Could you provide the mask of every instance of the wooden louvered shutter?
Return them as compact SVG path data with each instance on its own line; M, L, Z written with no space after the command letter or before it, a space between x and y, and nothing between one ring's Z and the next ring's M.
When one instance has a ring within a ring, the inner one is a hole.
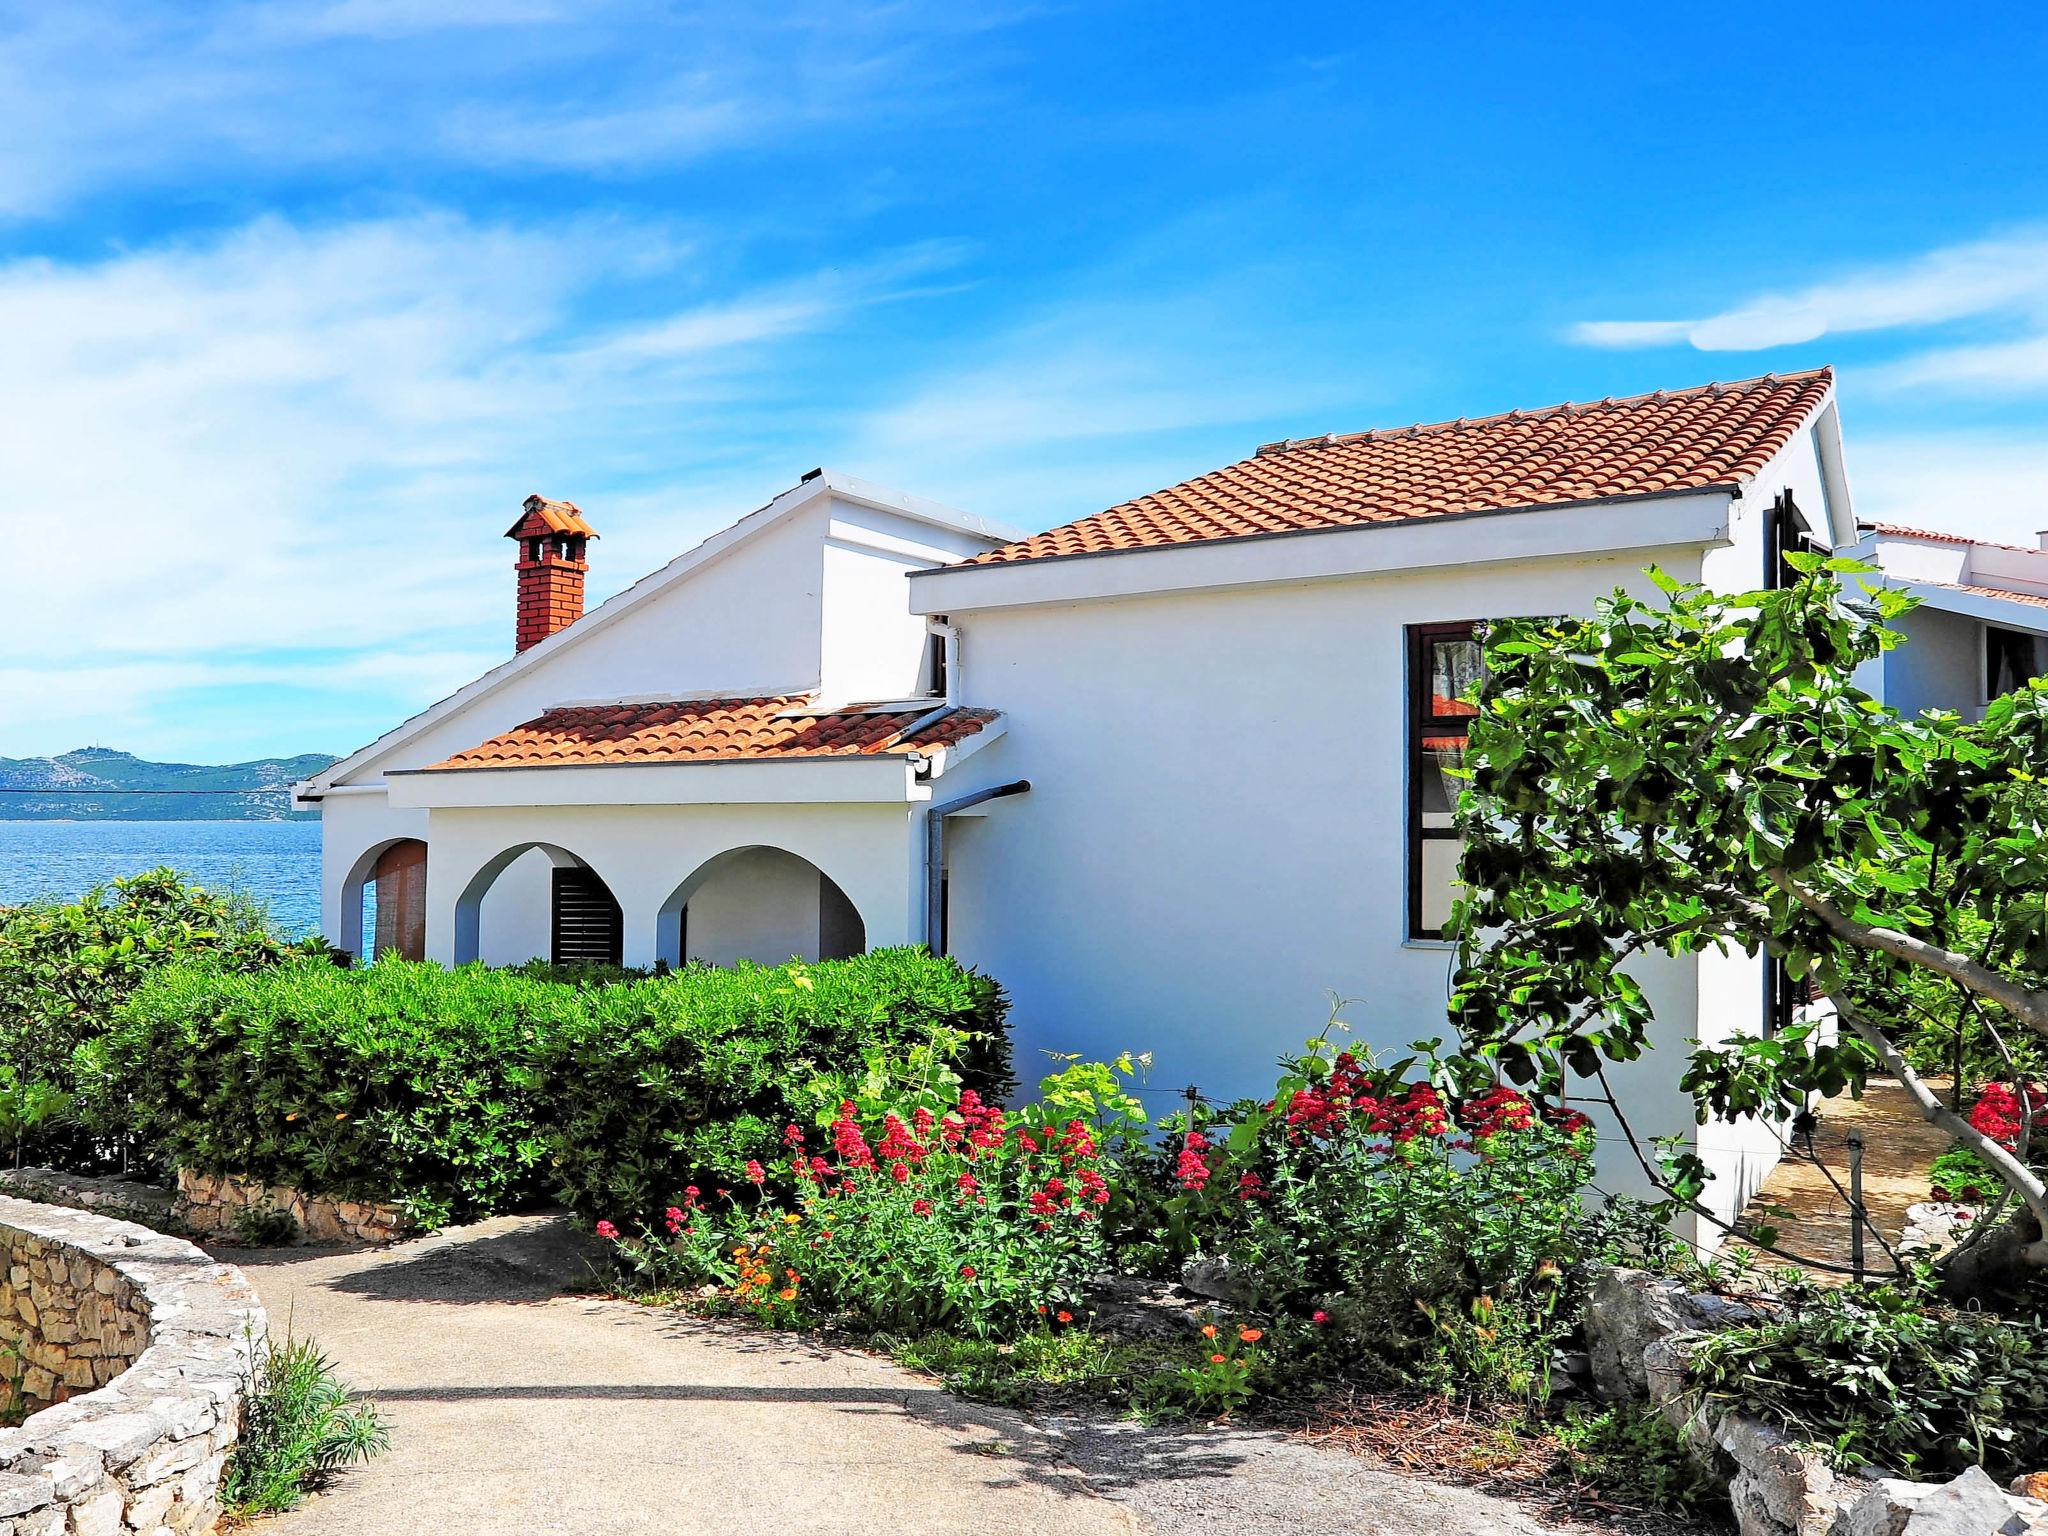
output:
M556 964L620 964L622 960L622 918L620 908L601 879L592 871L581 867L556 868L553 872L552 962Z

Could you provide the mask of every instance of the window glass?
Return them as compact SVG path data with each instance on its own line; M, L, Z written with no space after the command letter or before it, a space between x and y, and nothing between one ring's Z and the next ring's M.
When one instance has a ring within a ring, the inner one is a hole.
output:
M2043 672L2043 644L2040 637L1987 624L1985 628L1987 701L2018 690Z
M1454 827L1456 805L1465 781L1461 774L1470 719L1477 713L1476 697L1484 676L1483 646L1472 623L1421 626L1410 630L1409 699L1409 763L1408 934L1414 938L1439 938L1457 892L1455 875L1463 847Z

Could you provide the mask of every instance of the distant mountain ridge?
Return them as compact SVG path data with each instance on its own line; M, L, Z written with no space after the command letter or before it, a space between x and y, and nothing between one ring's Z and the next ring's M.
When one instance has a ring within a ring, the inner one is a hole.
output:
M323 753L264 759L226 765L203 765L151 762L112 748L88 747L44 758L0 758L0 820L277 820L310 818L317 812L291 810L288 787L337 761Z

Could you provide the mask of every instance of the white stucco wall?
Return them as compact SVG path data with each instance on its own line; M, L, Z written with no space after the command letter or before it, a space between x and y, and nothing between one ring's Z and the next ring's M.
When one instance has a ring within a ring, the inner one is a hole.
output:
M377 855L398 839L427 837L427 813L423 811L394 811L381 791L333 796L322 802L322 932L329 942L356 954L366 954L368 936L361 930L362 884L369 877Z
M916 903L907 848L912 834L912 808L902 804L799 805L589 806L453 808L428 813L428 957L452 964L456 957L457 905L481 870L509 850L538 842L594 869L621 905L624 962L632 966L682 958L664 950L665 923L677 898L695 898L694 876L710 880L726 868L719 856L763 845L785 850L830 875L860 915L870 948L911 942ZM495 884L478 912L479 958L504 962L547 952L546 914L519 902L497 909ZM810 946L816 952L819 892L814 877L808 886ZM531 854L498 875L499 884L529 866L544 870ZM513 929L494 932L492 917L517 912ZM692 953L698 953L698 918L692 917ZM713 889L713 923L721 897Z
M687 902L688 925L683 957L716 965L731 965L743 959L770 966L794 958L812 961L819 956L821 939L822 877L816 866L782 850L756 848L737 852L722 863Z
M1651 594L1637 559L1602 562L1542 562L1265 588L958 613L967 702L1001 705L1010 723L1007 737L948 776L945 794L1026 776L1034 787L951 835L952 950L1011 989L1018 1059L1027 1076L1044 1051L1155 1051L1154 1093L1162 1103L1190 1081L1219 1098L1269 1089L1276 1059L1322 1027L1332 994L1355 1000L1345 1009L1359 1040L1383 1052L1448 1033L1444 1013L1450 955L1443 945L1405 943L1405 625L1427 622L1582 610L1616 585ZM1651 1135L1690 1127L1690 1105L1676 1089L1675 1050L1626 1071ZM1659 1009L1659 1039L1674 1046L1695 1031L1693 967L1659 958L1641 968ZM1668 550L1660 562L1681 578L1698 576L1699 551ZM1602 1164L1614 1188L1639 1185L1619 1158Z
M421 768L562 704L611 699L818 692L830 703L916 696L924 657L926 621L908 608L906 571L958 559L1000 541L991 534L823 491L764 521L651 597L572 636L575 641L535 655L499 683L345 773L321 805L323 820L323 930L340 943L361 898L353 889L377 849L400 837L428 838L430 877L440 863L422 810L391 806L384 775ZM501 965L548 953L548 856L534 852L498 878L483 912L481 958ZM508 545L505 578L508 630L514 591ZM892 852L892 879L904 880L899 849ZM892 910L883 926L901 933L903 917Z
M1913 609L1892 622L1906 636L1905 642L1859 670L1857 681L1864 689L1903 714L1914 715L1935 708L1956 711L1971 719L1981 715L1984 698L1984 636L1982 623L1970 617L1929 607Z
M482 903L479 960L491 966L517 965L533 959L548 960L552 950L552 902L554 859L537 847L522 855L496 879ZM430 844L429 861L431 869L433 854Z

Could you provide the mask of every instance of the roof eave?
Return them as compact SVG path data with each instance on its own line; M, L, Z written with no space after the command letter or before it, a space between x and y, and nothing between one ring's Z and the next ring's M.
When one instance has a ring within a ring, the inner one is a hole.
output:
M1536 558L1605 557L1678 546L1705 546L1727 540L1730 505L1742 495L1743 484L1730 481L1666 492L1644 493L1327 528L1281 531L1175 544L939 568L918 574L911 586L913 611L928 614L1212 587L1243 586L1435 568L1487 565ZM1474 523L1498 530L1496 537L1480 542L1469 536Z

